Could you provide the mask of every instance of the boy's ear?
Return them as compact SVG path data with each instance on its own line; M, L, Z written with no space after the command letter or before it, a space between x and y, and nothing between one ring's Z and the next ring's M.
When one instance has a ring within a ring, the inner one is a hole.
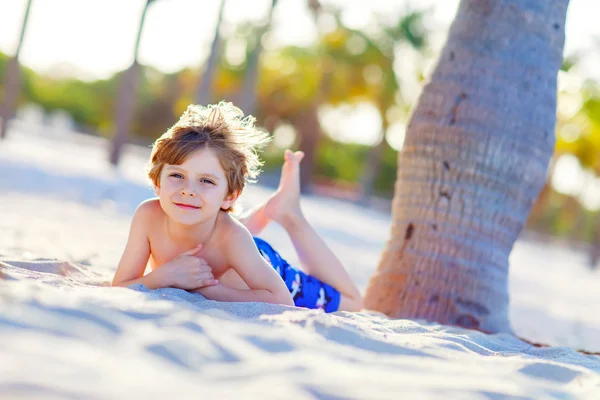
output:
M240 195L242 191L238 190L226 196L221 205L221 209L227 210L228 209L233 205Z
M153 184L154 191L157 196L160 196L160 186L159 186L155 184Z

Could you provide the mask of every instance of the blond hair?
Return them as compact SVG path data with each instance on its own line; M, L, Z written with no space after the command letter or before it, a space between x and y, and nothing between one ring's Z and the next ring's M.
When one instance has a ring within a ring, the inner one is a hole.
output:
M258 156L258 150L269 142L270 138L268 134L255 127L255 118L249 115L245 116L239 108L228 102L221 103L204 107L199 105L190 105L177 122L159 138L154 143L147 172L154 185L159 186L162 169L165 164L178 165L184 162L185 158L193 152L200 149L209 148L215 152L227 177L228 195L238 192L242 192L248 182L253 182L258 175L262 164ZM233 212L233 206L224 211Z

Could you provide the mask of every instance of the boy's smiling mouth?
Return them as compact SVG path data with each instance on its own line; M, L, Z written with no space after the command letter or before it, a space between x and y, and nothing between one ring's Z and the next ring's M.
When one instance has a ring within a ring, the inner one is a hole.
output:
M199 206L189 205L191 204L179 203L173 203L178 207L184 209L191 210L195 210L200 208Z

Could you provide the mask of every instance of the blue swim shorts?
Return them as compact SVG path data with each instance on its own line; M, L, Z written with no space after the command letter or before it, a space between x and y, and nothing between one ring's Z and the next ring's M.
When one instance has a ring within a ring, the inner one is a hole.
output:
M314 309L322 309L326 312L333 312L339 310L340 300L340 293L336 289L312 276L308 275L302 271L289 265L285 259L265 241L259 238L253 237L255 242L261 255L267 260L283 279L293 298L296 306Z

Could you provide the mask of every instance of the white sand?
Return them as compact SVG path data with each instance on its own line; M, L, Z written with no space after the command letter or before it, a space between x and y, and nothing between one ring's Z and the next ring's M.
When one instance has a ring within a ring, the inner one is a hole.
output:
M142 168L147 149L133 149L118 172L106 168L106 142L50 131L40 138L38 129L21 125L6 142L0 142L0 262L0 376L0 398L82 398L87 399L162 398L419 398L496 399L514 396L518 398L600 398L600 357L581 355L568 347L600 351L600 276L585 267L585 255L520 240L511 257L511 315L515 331L521 336L560 347L539 349L508 335L491 335L419 321L392 320L373 312L325 314L321 312L255 303L217 303L175 288L149 291L140 286L130 289L104 287L110 279L124 245L131 215L137 203L152 194L145 185ZM376 266L390 229L390 216L331 200L313 197L304 199L305 211L347 267L362 291ZM295 258L291 244L280 228L272 225L263 235L292 262ZM255 186L245 195L245 204L255 204L269 192Z

